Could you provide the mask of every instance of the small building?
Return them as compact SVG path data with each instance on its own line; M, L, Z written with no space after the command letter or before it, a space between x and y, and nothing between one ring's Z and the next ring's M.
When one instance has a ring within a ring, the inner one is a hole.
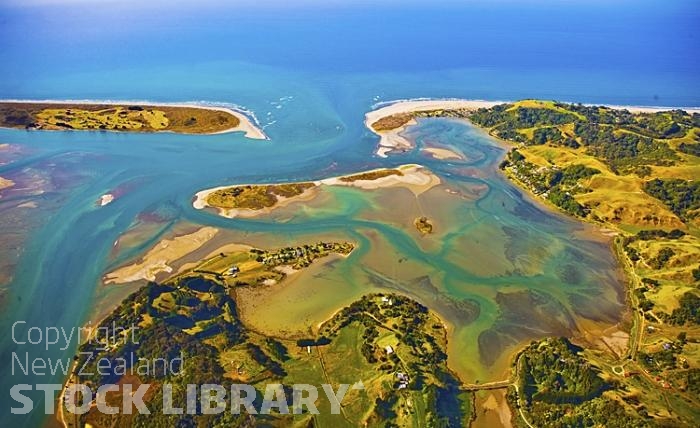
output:
M394 350L392 346L391 345L387 345L385 348L385 350L387 354L391 354L394 353Z
M407 388L409 383L409 376L401 372L398 372L397 375L398 380L398 384L397 389L403 389Z

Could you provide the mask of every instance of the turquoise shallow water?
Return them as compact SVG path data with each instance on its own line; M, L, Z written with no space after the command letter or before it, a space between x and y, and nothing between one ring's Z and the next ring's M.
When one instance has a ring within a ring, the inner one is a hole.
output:
M0 130L0 143L10 143L21 152L0 167L0 175L20 183L0 200L3 259L17 263L0 318L0 389L3 403L8 403L11 384L60 382L61 376L11 376L11 352L29 352L30 357L70 358L74 350L13 345L9 325L23 319L31 326L78 327L85 319L114 241L144 211L167 212L170 220L293 236L336 230L369 244L362 230L373 230L391 243L395 251L417 261L415 276L432 272L440 292L451 299L433 302L456 321L465 315L453 302L471 298L481 304L482 316L456 335L461 341L494 351L517 339L547 333L531 326L545 324L539 317L517 311L517 300L559 316L566 327L572 313L612 321L620 309L615 265L605 245L577 237L583 226L537 207L493 170L503 151L473 127L449 121L426 121L412 134L421 144L433 140L456 146L470 156L466 164L431 161L415 153L383 160L372 155L377 140L362 124L365 112L381 101L418 97L452 97L494 99L544 98L599 103L700 106L700 67L696 26L700 13L693 1L641 2L502 2L434 3L428 8L417 3L308 6L289 7L268 2L214 8L215 1L196 7L135 4L89 8L80 2L51 6L7 1L0 5L0 98L127 99L162 101L202 101L240 105L253 112L272 140L265 142L248 140L238 134L202 136L34 132ZM427 252L399 227L367 218L373 206L353 191L339 197L345 209L334 208L313 221L276 224L264 221L230 221L190 208L190 196L199 189L231 183L304 180L411 162L424 163L455 187L466 191L487 189L471 202L445 208L459 226L444 237L444 245ZM360 252L355 263L338 270L352 278L375 278L376 287L385 287L376 268L363 264ZM44 415L11 416L7 404L0 407L0 425L36 426ZM115 202L99 210L93 205L97 197L115 189L126 189ZM493 250L492 266L475 257L486 241ZM539 294L497 295L498 291L519 291L536 288ZM428 301L415 284L404 284L404 290ZM527 269L542 264L544 275L530 275ZM507 308L511 316L498 318L496 308ZM25 187L47 191L28 197ZM38 208L16 208L27 201L36 203ZM482 264L498 274L478 272Z
M300 146L248 140L237 134L198 136L2 131L0 136L34 154L19 166L5 165L0 173L11 178L29 168L50 169L49 177L61 177L64 170L81 171L51 191L34 197L11 196L1 202L10 213L21 203L33 201L39 206L28 213L38 217L36 229L20 231L28 236L6 299L1 328L9 332L11 321L28 321L18 332L25 335L26 327L74 327L80 325L92 309L91 302L102 273L107 267L112 244L143 211L167 212L172 221L184 221L241 231L283 236L285 240L306 239L320 233L337 233L359 242L361 251L325 277L331 287L349 287L358 291L379 288L397 289L426 302L456 327L456 366L482 375L505 348L521 340L546 334L566 334L574 330L576 316L613 323L622 312L617 271L608 247L582 237L586 228L576 222L539 208L497 173L496 166L504 151L493 140L461 121L425 120L411 132L418 144L448 144L468 155L465 162L433 161L416 152L383 160L370 156L375 141L361 133L368 142L351 151L340 151L331 143ZM476 195L463 203L459 198L442 205L439 189L435 205L420 197L429 216L442 215L445 232L438 247L427 249L411 235L411 228L380 220L392 216L392 206L384 206L382 197L354 190L334 191L335 203L323 211L300 212L284 224L269 220L230 220L191 208L191 197L199 189L221 184L315 179L379 166L391 166L416 161L437 172L449 187ZM10 334L1 337L2 357L9 362L13 351L31 358L69 359L74 349L13 344ZM397 267L377 261L367 230L379 235L392 248L392 258L404 258L412 263L396 279L387 281ZM1 379L4 392L13 384L60 382L61 376L26 376L4 365ZM114 189L127 189L112 203L99 209L94 205L99 196ZM508 302L528 299L532 302L522 309ZM346 302L328 300L327 307ZM28 422L42 419L34 413Z

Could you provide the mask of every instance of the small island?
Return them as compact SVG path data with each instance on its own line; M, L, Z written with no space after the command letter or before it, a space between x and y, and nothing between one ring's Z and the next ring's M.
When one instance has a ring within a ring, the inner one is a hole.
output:
M428 218L424 216L421 216L414 221L414 224L416 228L420 233L424 235L432 233L433 229L433 225L432 224Z
M315 198L321 186L349 186L369 190L392 187L406 187L415 194L419 194L439 184L440 180L437 176L422 166L411 164L407 164L394 168L373 170L345 176L329 178L311 182L282 183L278 184L254 184L227 186L204 190L197 193L193 205L197 209L212 208L216 209L219 215L230 218L239 217L254 217L265 214L294 202L309 201Z
M81 130L127 132L170 132L190 134L210 134L241 131L245 133L247 137L255 139L267 139L265 135L246 115L232 109L220 107L180 104L148 104L112 102L65 102L1 101L0 106L0 127L33 130Z

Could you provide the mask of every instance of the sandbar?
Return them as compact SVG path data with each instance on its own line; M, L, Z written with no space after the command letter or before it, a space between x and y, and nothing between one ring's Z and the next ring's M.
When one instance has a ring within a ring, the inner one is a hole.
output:
M414 194L418 195L440 184L441 182L440 178L428 169L420 165L414 164L406 164L395 168L400 171L402 175L389 175L377 178L366 180L361 180L345 181L342 179L349 176L329 178L315 182L319 185L348 186L355 187L367 190L373 190L382 188L403 187L411 190ZM381 169L365 172L370 173L383 170Z
M114 201L115 198L114 195L108 193L103 195L99 198L98 205L100 206L104 206Z
M153 247L137 262L119 268L105 275L103 279L105 284L119 284L132 282L142 280L154 281L158 273L171 273L173 269L169 265L173 262L185 256L201 247L218 233L218 229L211 227L203 227L192 233L183 235L161 241Z
M452 159L461 160L464 158L461 155L451 150L442 148L436 148L430 147L432 148L424 148L420 150L429 154L434 158L440 160L448 160Z
M14 186L15 184L12 180L6 179L2 177L0 177L0 190L8 188Z

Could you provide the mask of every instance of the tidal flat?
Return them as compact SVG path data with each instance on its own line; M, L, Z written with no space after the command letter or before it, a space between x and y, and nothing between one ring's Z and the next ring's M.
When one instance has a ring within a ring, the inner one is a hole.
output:
M262 287L241 287L234 289L242 321L251 329L273 337L306 337L336 312L367 293L389 291L407 295L436 311L448 328L448 364L465 383L500 380L505 374L513 351L531 340L552 335L576 336L583 333L582 326L595 323L605 329L618 325L625 311L621 275L609 247L609 238L593 226L580 223L535 202L509 182L496 167L505 151L498 142L457 119L421 119L408 133L419 149L444 144L460 152L461 160L432 162L428 171L440 178L440 183L417 193L403 186L369 189L340 186L320 186L314 198L291 202L251 219L238 220L240 226L216 238L218 243L241 243L264 247L310 243L320 240L341 240L351 242L357 247L348 257L330 256L272 286ZM426 216L435 227L431 234L422 234L415 228L414 220ZM212 244L198 252L217 251ZM203 213L203 219L217 216L212 213ZM458 138L463 144L449 144Z

